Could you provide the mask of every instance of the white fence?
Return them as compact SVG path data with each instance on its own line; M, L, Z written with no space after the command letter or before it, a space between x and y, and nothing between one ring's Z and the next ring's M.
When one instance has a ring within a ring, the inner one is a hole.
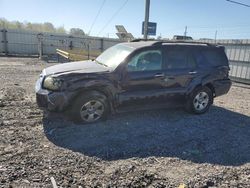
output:
M232 80L237 81L250 84L250 40L219 40L217 42L225 46L227 56L228 56L230 67L230 74Z
M86 36L82 37L78 37L65 34L45 33L34 32L21 30L10 29L6 30L7 29L0 28L0 42L1 40L0 49L0 53L7 55L39 55L41 49L43 55L47 55L56 54L56 48L71 49L76 48L88 50L93 50L102 51L120 42L120 40L107 38L91 37Z

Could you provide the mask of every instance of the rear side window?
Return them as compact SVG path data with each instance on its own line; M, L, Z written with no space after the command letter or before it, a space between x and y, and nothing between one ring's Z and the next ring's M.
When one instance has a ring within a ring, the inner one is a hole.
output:
M196 61L191 52L187 50L181 49L168 49L165 56L166 58L166 68L169 69L178 69L195 68L196 66Z
M208 50L202 50L202 54L206 60L207 63L209 63L209 65L214 66L219 66L228 65L228 61L226 56L223 50L217 49L219 50L206 49Z

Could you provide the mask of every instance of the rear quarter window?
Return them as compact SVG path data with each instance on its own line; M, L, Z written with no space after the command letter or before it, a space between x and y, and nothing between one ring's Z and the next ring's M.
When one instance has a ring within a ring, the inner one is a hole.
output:
M216 67L217 66L226 66L224 65L228 66L228 60L226 56L224 51L221 49L205 49L207 50L202 50L201 52L204 57L204 58L209 65L210 66ZM206 62L201 62L204 63Z

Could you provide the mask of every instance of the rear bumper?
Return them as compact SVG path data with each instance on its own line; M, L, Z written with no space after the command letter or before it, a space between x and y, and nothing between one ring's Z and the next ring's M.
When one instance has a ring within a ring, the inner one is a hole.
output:
M225 94L228 93L229 89L230 90L232 83L230 79L223 79L225 80L220 80L214 81L213 85L215 90L215 96L220 96Z

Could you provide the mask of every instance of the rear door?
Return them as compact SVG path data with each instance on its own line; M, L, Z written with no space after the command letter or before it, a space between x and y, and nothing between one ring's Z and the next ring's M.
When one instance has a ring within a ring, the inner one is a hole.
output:
M194 48L191 46L186 46L168 45L170 46L165 46L164 51L164 70L166 86L165 86L168 93L173 93L182 94L184 95L186 93L189 86L194 79L199 75L198 68L196 61L194 57L193 52Z

